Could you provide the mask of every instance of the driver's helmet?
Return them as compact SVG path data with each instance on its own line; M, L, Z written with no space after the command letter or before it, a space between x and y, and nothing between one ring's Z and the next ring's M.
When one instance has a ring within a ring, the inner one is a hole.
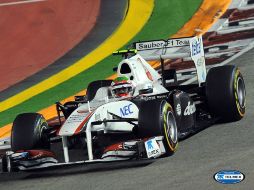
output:
M125 76L120 76L122 77L117 77L111 84L111 91L113 96L118 98L119 97L129 97L133 95L134 89L134 85L132 83L129 79L129 78Z

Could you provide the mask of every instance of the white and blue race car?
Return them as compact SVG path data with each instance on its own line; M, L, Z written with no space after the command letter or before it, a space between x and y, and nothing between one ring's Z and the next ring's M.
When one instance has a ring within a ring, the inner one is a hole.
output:
M128 160L151 159L169 156L175 153L179 140L197 132L217 122L228 122L240 120L244 116L245 110L245 91L244 80L238 68L230 65L211 68L207 73L205 65L202 37L194 37L192 38L174 39L140 42L134 43L135 49L114 52L125 57L116 67L117 76L116 80L98 80L89 84L86 95L75 97L75 101L71 101L64 104L57 103L56 106L58 115L56 120L46 121L42 115L37 113L24 113L17 116L13 123L11 138L11 149L6 152L2 161L2 170L6 172L64 166L74 164L87 164L95 162L106 162ZM186 85L178 84L176 70L165 70L163 66L164 61L178 56L182 57L189 56L195 63L198 82ZM146 60L160 60L161 68L158 73ZM77 151L82 155L78 161L75 155ZM172 51L182 48L186 47L183 52ZM62 151L57 150L60 144ZM185 50L189 48L189 53Z

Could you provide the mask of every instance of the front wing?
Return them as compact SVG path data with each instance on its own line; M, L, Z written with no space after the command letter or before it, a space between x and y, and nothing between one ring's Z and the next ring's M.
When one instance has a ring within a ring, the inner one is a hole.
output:
M84 166L99 163L109 163L127 161L131 161L135 162L141 160L152 160L159 157L165 153L165 148L163 142L162 143L163 137L159 136L143 140L133 140L120 143L114 144L106 148L105 149L100 159L86 160L77 161L73 162L64 162L60 163L53 152L44 150L31 150L14 152L10 151L7 151L2 160L2 171L5 172L28 171L51 169L73 166L82 165Z

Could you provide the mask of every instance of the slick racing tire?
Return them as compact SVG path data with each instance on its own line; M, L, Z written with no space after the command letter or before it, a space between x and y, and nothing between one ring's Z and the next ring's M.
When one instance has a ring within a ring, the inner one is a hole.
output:
M243 77L239 70L236 66L230 65L215 67L210 69L207 75L206 84L206 93L208 105L210 111L212 115L219 117L223 122L228 122L240 120L244 116L245 112L246 100L246 93L244 81Z
M164 155L168 156L172 155L176 150L178 144L177 127L177 126L173 110L171 106L167 101L163 100L156 100L154 101L149 101L143 102L140 106L139 114L138 129L138 135L142 138L152 137L157 136L163 136L163 142L165 146L166 154Z
M11 147L12 151L24 150L41 149L48 149L50 148L50 144L49 139L46 133L46 129L48 128L48 125L46 121L42 115L37 113L24 113L17 116L14 121L13 124L11 135Z

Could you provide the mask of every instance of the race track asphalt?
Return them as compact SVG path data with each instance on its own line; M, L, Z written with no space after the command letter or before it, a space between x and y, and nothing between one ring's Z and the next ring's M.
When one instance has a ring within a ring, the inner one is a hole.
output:
M253 86L254 80L254 66L251 60L254 60L254 49L233 61L239 66L244 76L247 92L247 111L244 119L238 122L225 124L216 125L205 130L179 143L179 148L175 155L167 158L160 159L146 166L113 170L95 171L74 172L66 176L64 171L59 175L48 177L39 177L31 179L4 181L0 182L0 187L5 190L9 189L30 190L35 189L39 190L50 189L59 189L63 190L76 189L95 189L99 190L108 189L112 190L117 189L156 189L167 190L171 189L178 190L221 190L228 189L232 190L236 189L247 190L253 189L254 183L254 165L253 161L254 155L254 116L253 118L254 103L253 99L254 95L254 90ZM220 184L213 180L213 175L219 171L229 169L238 170L245 174L245 180L238 184L232 185L226 185Z

